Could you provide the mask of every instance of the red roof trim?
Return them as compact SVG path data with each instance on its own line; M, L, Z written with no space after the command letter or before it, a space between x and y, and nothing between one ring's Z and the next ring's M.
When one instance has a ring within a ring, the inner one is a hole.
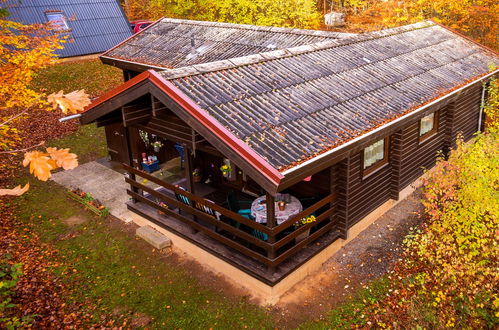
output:
M252 166L258 170L277 187L284 177L279 171L272 166L243 142L219 123L170 82L161 77L158 73L153 70L149 70L143 72L135 77L100 97L89 105L86 109L87 111L105 102L146 79L155 85L197 120L211 131L219 138L235 151Z
M150 77L150 81L152 82L191 115L206 127L208 128L218 137L245 159L249 163L263 174L272 182L277 186L284 177L278 170L273 167L246 144L234 135L226 128L219 123L170 82L161 77L157 72L149 69Z
M150 75L149 71L145 71L125 82L121 85L99 97L86 107L85 106L84 112L85 112L101 104L115 96L119 94L125 90L147 79Z

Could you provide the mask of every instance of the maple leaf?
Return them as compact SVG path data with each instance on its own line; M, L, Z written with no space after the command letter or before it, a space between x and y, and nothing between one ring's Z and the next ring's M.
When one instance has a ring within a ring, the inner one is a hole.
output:
M67 94L65 94L62 90L57 93L53 93L48 96L47 99L53 105L53 109L57 109L59 107L65 115L69 111L73 113L77 113L78 111L82 111L85 107L91 103L89 97L89 95L85 93L85 90L77 90Z
M23 194L28 190L30 186L28 182L24 187L20 188L22 187L19 185L14 188L10 189L0 189L0 196L8 195L15 196L19 196Z
M57 168L56 162L52 159L51 159L47 153L44 153L37 151L26 152L22 165L26 167L26 166L30 165L30 172L41 181L47 181L51 176L51 170Z
M50 156L54 161L56 161L57 166L61 167L66 170L75 169L78 165L77 155L69 152L70 148L64 149L59 149L50 147L46 149L46 150Z

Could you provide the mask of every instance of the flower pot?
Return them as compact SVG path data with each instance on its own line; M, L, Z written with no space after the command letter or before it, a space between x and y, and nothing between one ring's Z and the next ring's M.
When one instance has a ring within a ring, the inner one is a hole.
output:
M301 233L297 236L295 238L295 242L296 244L302 241L310 235L310 228Z
M191 177L193 178L193 182L201 182L202 178L200 175L195 176Z
M279 211L284 211L286 208L286 203L284 202L278 202L278 207Z
M160 151L160 147L156 147L156 146L152 149L154 149L154 152L158 153Z

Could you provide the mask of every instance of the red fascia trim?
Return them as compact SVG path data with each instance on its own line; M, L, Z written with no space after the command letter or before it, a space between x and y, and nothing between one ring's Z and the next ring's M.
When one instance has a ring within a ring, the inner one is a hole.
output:
M161 77L158 73L152 70L147 70L150 74L149 80L169 96L173 100L197 120L212 131L218 137L229 146L237 152L249 163L256 168L277 186L284 177L278 170L273 167L246 144L234 135L202 109L186 95L170 82Z
M171 83L163 78L155 70L147 70L100 97L89 105L85 110L85 112L103 103L139 83L147 79L159 88L186 111L202 124L208 128L219 138L238 153L250 164L257 169L274 184L278 186L284 177L279 171L272 166L248 146L219 123L202 109L186 95Z
M101 104L115 96L135 85L147 79L150 75L150 71L145 71L140 74L125 82L121 85L99 97L84 109L83 113L88 111L93 108Z
M131 39L137 36L147 30L161 21L164 17L162 17L156 21L140 31L134 34L132 30L132 35L124 40L113 47L109 49L100 55L101 56L107 56L108 53L122 45L127 42Z

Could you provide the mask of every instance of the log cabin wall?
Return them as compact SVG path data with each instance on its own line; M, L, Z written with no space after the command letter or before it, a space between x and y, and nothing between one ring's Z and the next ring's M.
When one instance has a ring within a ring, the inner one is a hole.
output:
M438 151L443 150L446 144L446 137L445 132L448 126L447 115L453 104L437 110L438 114L437 133L420 142L420 125L419 120L402 130L401 135L400 162L399 184L398 189L399 192L413 182L423 174L423 169L428 169L434 166L436 161Z
M482 86L478 84L464 91L451 103L443 104L440 108L436 106L438 113L438 130L434 135L420 142L419 132L420 124L419 119L390 135L390 144L389 163L371 175L363 178L362 163L362 151L356 153L338 163L333 166L333 176L334 188L338 194L337 202L338 208L336 213L338 220L338 229L344 232L382 204L390 199L398 200L398 193L412 183L423 174L423 167L428 169L434 166L437 156L437 152L449 146L454 147L458 134L463 134L465 140L471 139L477 130L481 103Z
M361 151L351 156L348 161L348 167L343 166L343 175L347 175L348 180L347 186L342 188L342 191L345 191L343 196L347 213L345 219L341 220L346 222L348 228L352 227L356 223L385 202L390 199L390 188L392 171L392 167L388 164L366 177L363 176Z
M481 109L482 85L480 84L476 84L468 89L464 90L462 94L457 99L455 103L452 134L451 135L451 139L452 147L455 147L455 142L459 133L462 133L465 141L470 140L478 129L479 114Z

